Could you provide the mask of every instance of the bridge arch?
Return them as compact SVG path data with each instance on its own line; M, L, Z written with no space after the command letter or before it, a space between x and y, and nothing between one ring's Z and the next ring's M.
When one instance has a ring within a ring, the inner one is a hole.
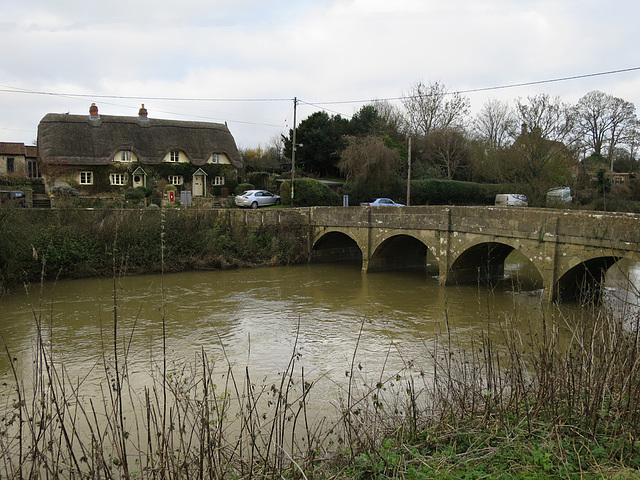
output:
M534 288L540 288L544 286L541 266L537 264L535 254L524 249L516 240L502 239L493 239L489 241L479 238L457 246L455 253L452 257L450 266L445 276L445 285L450 285L481 282L482 283L490 283L503 279L505 275L505 260L516 251L524 262L529 279L528 283Z
M423 239L409 233L394 233L380 238L376 245L372 245L370 258L367 267L367 272L420 268L427 268L437 276L440 271L439 261L435 253L435 249L426 244Z
M358 262L362 265L363 259L363 249L362 245L358 243L358 239L354 239L350 234L338 229L333 229L321 233L314 238L309 259L311 263Z
M633 261L638 259L623 253L617 254L614 252L604 253L599 251L588 254L583 254L579 259L575 258L571 260L558 271L558 279L552 287L552 298L557 301L570 300L576 299L582 302L592 300L597 300L601 294L601 289L604 283L607 271L622 258L628 258Z

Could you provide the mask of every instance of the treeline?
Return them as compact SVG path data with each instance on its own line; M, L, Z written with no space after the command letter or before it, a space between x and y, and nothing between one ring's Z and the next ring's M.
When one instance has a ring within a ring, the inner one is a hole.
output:
M170 210L89 210L71 209L39 210L12 208L0 208L0 290L0 296L17 285L57 279L195 270L223 269L270 264L274 265L296 263L303 251L297 243L295 228L279 231L279 227L259 227L243 229L241 235L234 232L219 210L174 211Z
M349 119L319 111L302 120L296 129L296 176L343 179L354 190L374 190L376 196L391 196L400 201L406 193L406 180L418 181L431 179L514 185L529 197L532 204L543 204L547 188L570 185L575 191L584 191L584 203L594 202L592 190L611 191L612 185L593 182L599 172L605 172L610 182L612 172L634 173L638 170L637 149L640 139L639 123L633 103L599 91L588 92L574 105L562 102L560 98L542 94L510 102L490 100L472 117L469 99L458 93L450 92L440 83L425 84L419 81L403 97L401 106L385 102L376 102L364 106ZM247 173L254 171L278 172L286 177L291 161L293 129L289 135L273 138L269 147L243 151ZM617 192L613 185L613 193L625 195L632 200L640 200L636 191ZM398 182L404 182L405 188L398 198Z

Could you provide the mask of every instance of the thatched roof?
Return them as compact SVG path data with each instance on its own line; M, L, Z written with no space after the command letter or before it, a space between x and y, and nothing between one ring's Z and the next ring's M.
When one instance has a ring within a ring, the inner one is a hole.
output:
M141 163L150 165L159 164L170 151L180 150L184 152L193 164L199 166L205 164L213 153L226 154L233 166L242 168L242 162L234 138L225 124L167 120L139 117L73 115L48 113L40 122L38 129L38 150L40 159L44 164L60 163L70 165L87 166L109 164L116 153L121 150L131 150L138 158Z

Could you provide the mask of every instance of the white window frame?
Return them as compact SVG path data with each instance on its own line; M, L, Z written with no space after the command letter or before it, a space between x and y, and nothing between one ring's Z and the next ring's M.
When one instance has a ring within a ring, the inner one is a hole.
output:
M169 174L168 179L169 184L176 185L176 186L180 185L183 185L184 181L184 179L182 175L170 175Z
M216 153L212 154L212 163L216 164L220 164L221 162L221 156L219 153Z
M36 179L37 178L41 178L41 174L39 170L37 161L35 160L27 160L26 162L27 174L28 178Z
M178 151L171 151L170 153L170 157L169 161L173 163L176 163L180 161L180 152Z
M213 181L214 186L220 186L224 185L225 181L224 176L215 176L214 179L214 183Z
M91 171L80 171L79 174L79 184L82 185L93 185L93 172Z
M123 173L110 173L109 179L112 186L125 186L127 183L127 174Z
M129 150L125 150L121 151L121 156L120 161L123 162L131 162L131 151Z

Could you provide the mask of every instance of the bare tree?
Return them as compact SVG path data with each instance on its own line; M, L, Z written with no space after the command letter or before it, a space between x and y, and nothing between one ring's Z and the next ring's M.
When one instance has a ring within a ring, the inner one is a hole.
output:
M637 157L640 146L640 120L636 119L632 124L630 128L629 134L624 142L628 147L631 157L635 159Z
M426 136L432 132L452 128L461 128L469 111L470 105L469 99L458 93L449 93L441 83L437 82L426 85L421 81L411 86L409 93L404 96L402 101L405 109L405 121L406 129L409 133Z
M474 135L490 149L498 149L507 147L510 140L514 137L517 130L517 120L513 109L509 107L508 103L494 99L490 99L484 105L472 122L472 128Z
M462 132L452 129L448 129L431 133L428 137L428 143L430 147L430 153L434 164L440 166L446 173L446 178L449 180L453 179L463 165L469 162L469 152L467 139Z
M283 163L284 141L281 134L274 134L269 140L267 149L278 164Z
M390 128L398 132L402 131L403 121L403 115L401 109L398 107L385 100L374 100L373 105L379 116Z
M535 130L540 132L541 137L553 141L558 141L567 144L571 143L573 128L573 122L572 109L561 101L559 97L552 97L547 94L541 94L534 96L527 97L527 102L523 102L520 98L516 101L518 118L522 124L532 131Z
M611 166L613 172L613 153L618 144L633 142L637 127L637 120L634 104L600 91L591 91L581 98L575 108L576 128L577 133L584 143L594 154L604 156L610 160Z

